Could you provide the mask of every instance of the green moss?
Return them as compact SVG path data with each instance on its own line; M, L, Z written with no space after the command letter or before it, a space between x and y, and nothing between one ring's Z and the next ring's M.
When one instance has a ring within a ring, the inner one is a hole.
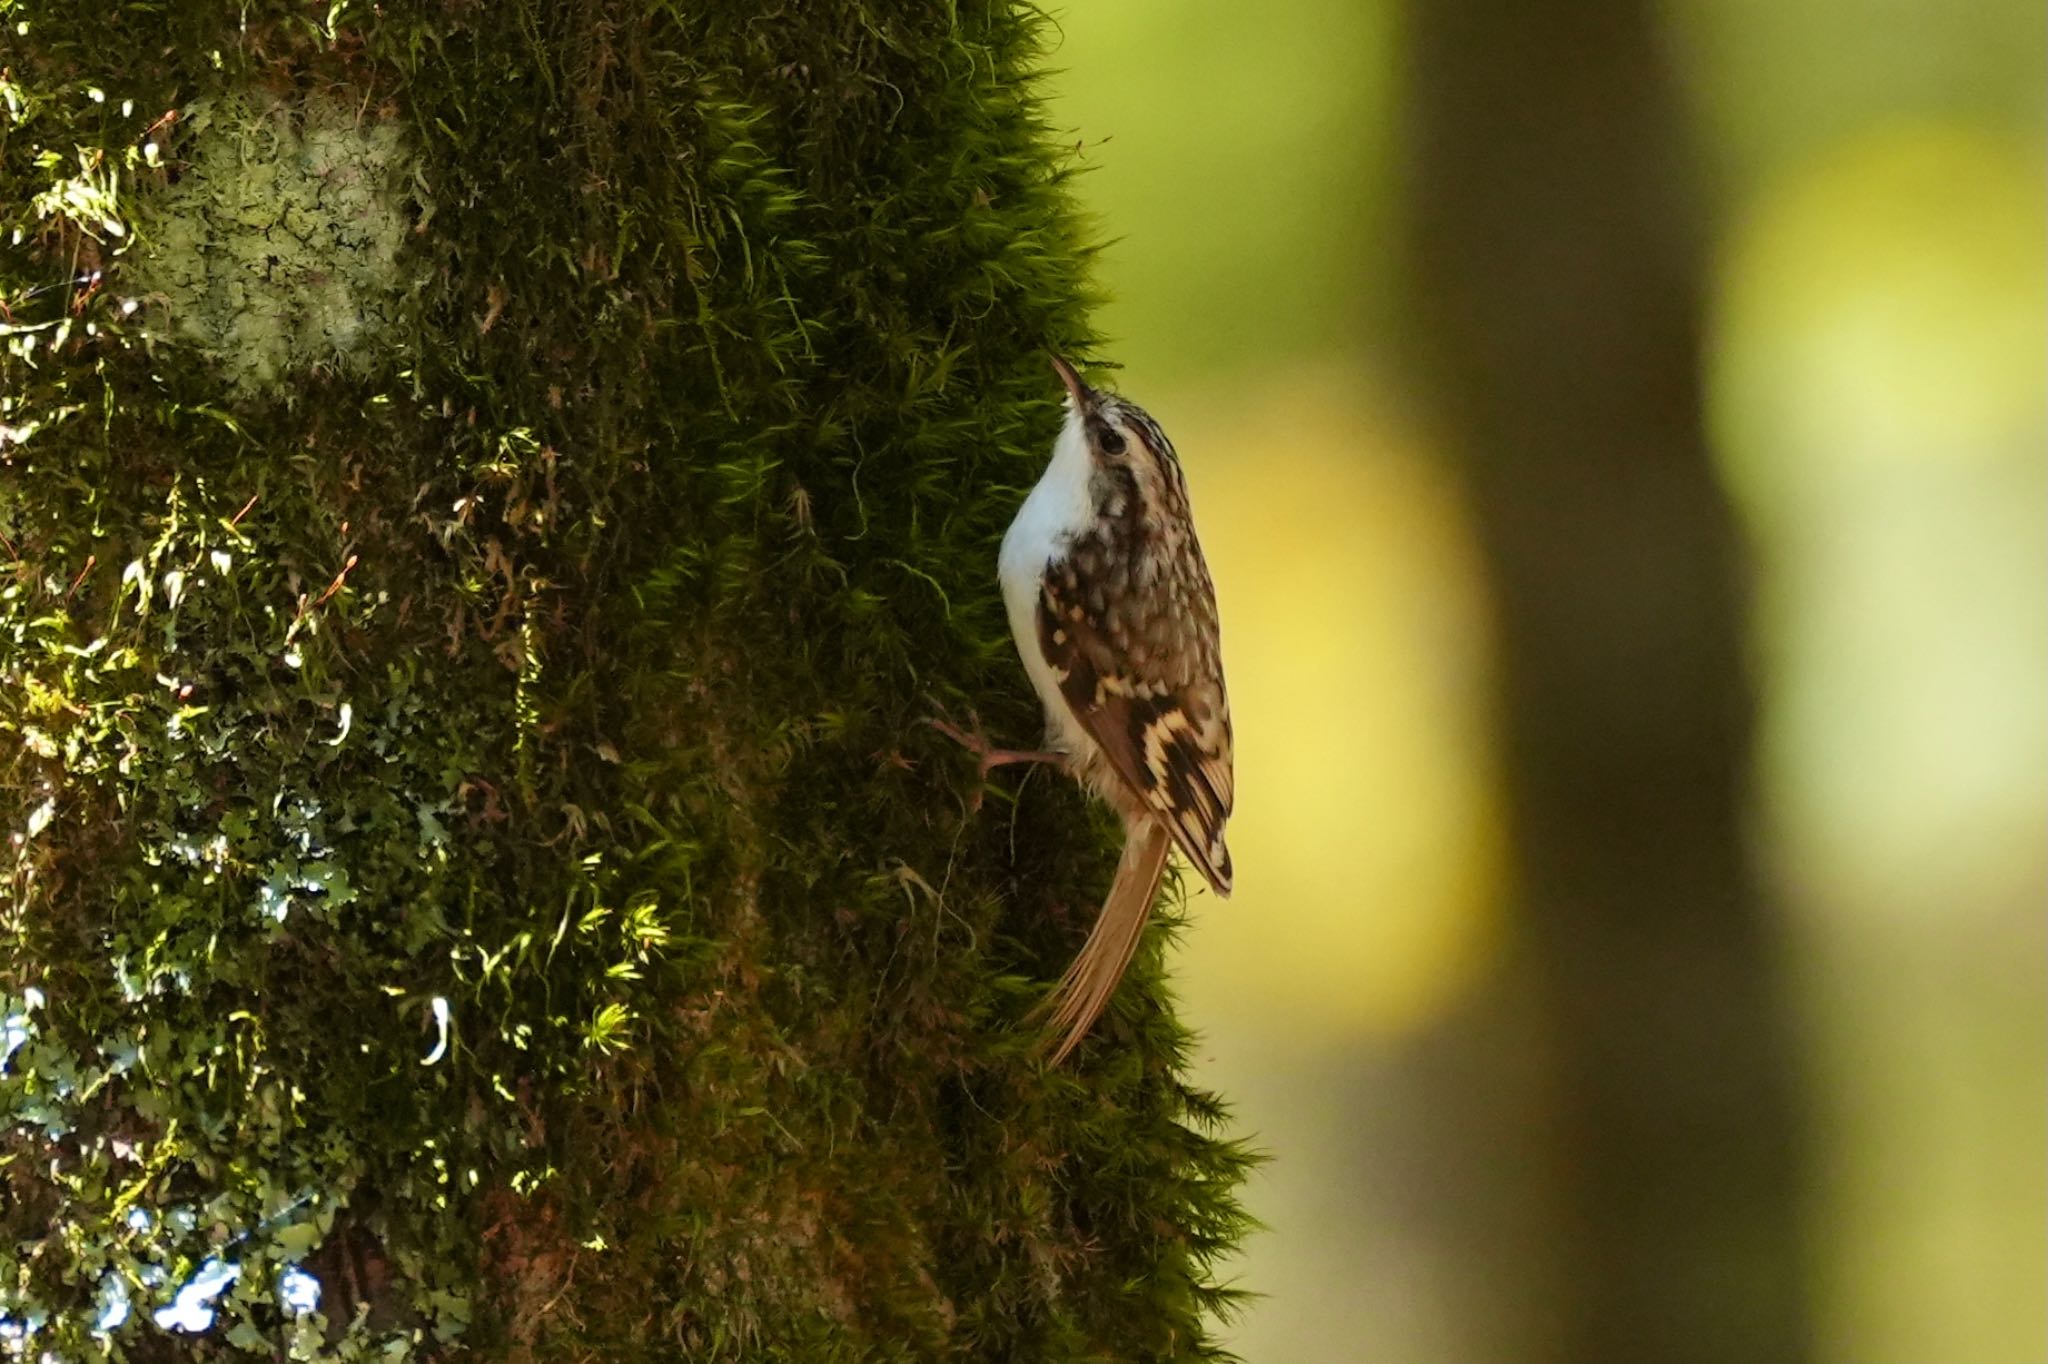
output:
M1182 1046L1149 953L1075 1070L1044 1072L1024 1015L1076 945L1113 863L1113 829L1071 786L1038 781L971 811L972 764L916 721L940 705L1021 737L1038 723L994 591L994 547L1057 422L1041 347L1085 348L1087 249L1031 89L1042 23L1028 9L831 3L772 19L748 5L347 6L315 23L297 6L10 4L30 28L10 60L0 151L0 428L0 826L18 834L0 901L0 995L22 1038L0 1070L0 1312L59 1354L753 1360L1203 1358L1244 1157L1177 1073ZM241 1266L202 1345L152 1321L209 1259ZM323 1283L318 1317L292 1316L278 1292L290 1264ZM293 241L290 269L255 268L264 234ZM131 1318L103 1340L94 1325L117 1290Z

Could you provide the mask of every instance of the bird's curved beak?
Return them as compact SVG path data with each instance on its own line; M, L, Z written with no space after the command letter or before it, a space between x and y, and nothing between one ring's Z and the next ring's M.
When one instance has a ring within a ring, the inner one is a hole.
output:
M1048 358L1066 388L1071 406L1078 412L1087 412L1095 406L1097 395L1081 378L1073 366L1061 356L1048 352Z

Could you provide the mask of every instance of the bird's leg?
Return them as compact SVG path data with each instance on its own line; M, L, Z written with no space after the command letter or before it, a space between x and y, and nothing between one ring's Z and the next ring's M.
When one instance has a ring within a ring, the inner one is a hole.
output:
M936 717L927 717L924 722L953 740L978 758L979 775L984 779L995 767L1025 763L1040 763L1052 765L1063 771L1068 770L1068 761L1064 754L1048 750L1026 750L997 748L978 730L968 731Z

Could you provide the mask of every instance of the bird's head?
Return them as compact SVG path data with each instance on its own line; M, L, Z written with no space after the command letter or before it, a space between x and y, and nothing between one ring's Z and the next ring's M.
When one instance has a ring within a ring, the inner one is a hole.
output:
M1139 463L1155 464L1174 459L1172 448L1154 421L1135 405L1089 386L1069 362L1055 354L1050 359L1067 392L1067 429L1084 437L1094 465L1101 470Z

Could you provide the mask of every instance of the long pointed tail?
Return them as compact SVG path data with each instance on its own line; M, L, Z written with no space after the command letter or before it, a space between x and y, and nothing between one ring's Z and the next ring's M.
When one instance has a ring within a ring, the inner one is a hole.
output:
M1165 868L1172 837L1163 824L1148 819L1129 831L1112 886L1086 941L1043 1007L1050 1009L1050 1024L1063 1034L1050 1059L1056 1066L1072 1051L1105 1008L1134 955Z

